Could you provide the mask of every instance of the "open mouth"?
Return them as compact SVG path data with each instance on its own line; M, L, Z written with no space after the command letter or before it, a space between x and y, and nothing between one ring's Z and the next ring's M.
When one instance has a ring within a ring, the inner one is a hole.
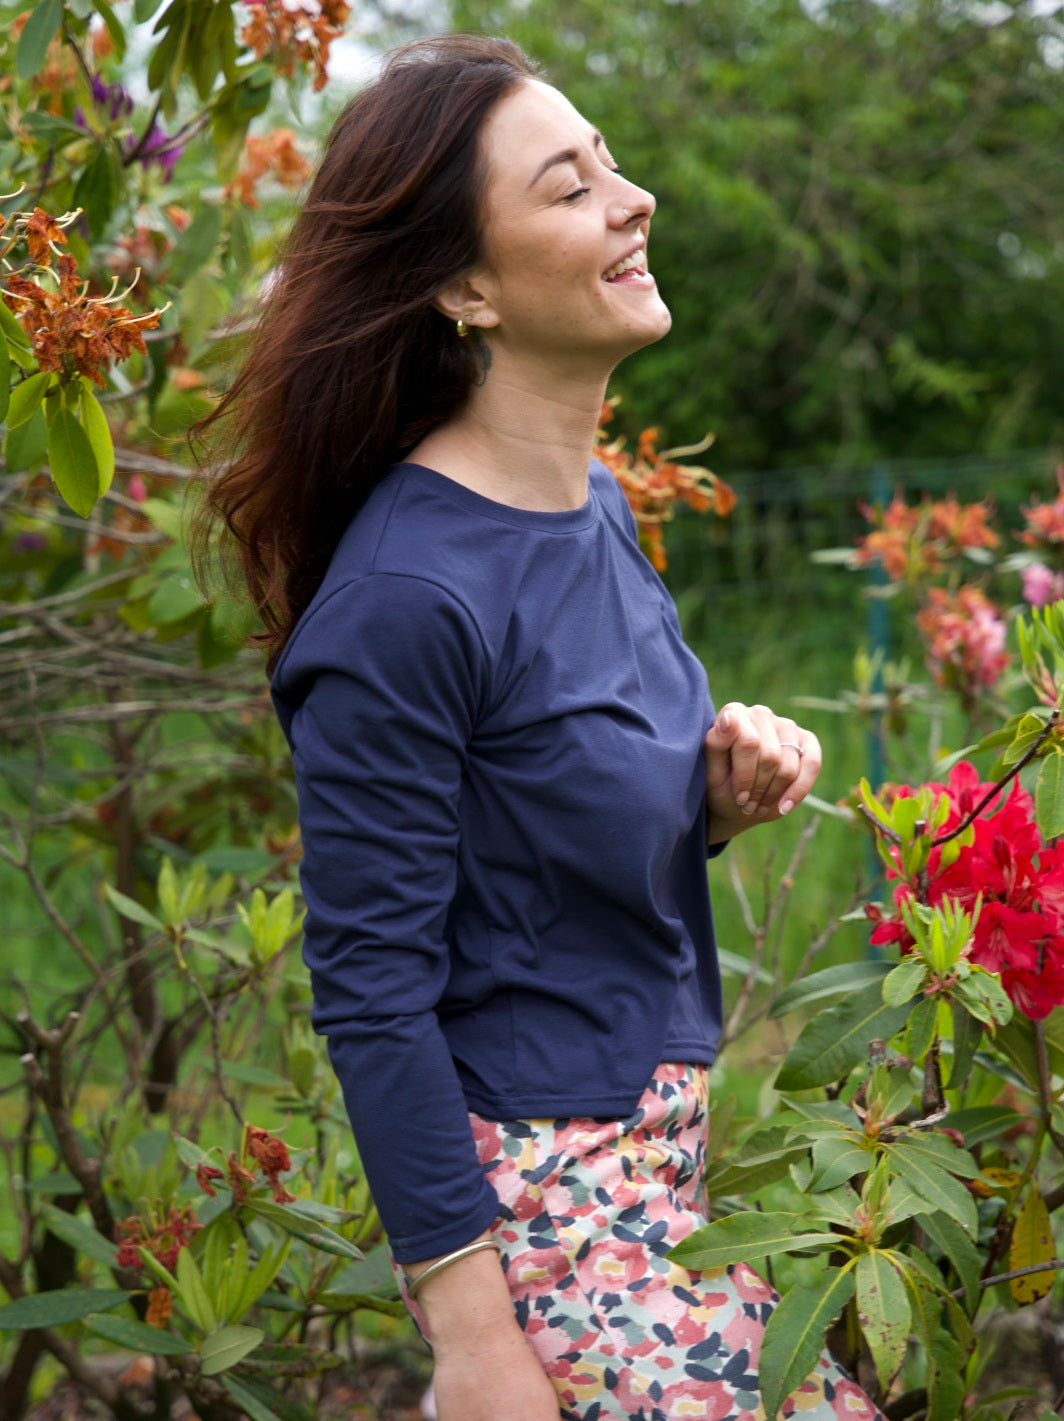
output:
M640 275L645 275L647 270L646 249L641 247L631 254L605 271L602 278L607 282L614 282L628 272L634 272Z

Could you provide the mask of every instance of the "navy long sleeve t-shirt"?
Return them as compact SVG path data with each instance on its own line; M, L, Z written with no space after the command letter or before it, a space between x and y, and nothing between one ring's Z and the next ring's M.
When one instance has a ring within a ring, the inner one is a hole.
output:
M312 976L315 1026L326 1035L371 1189L398 1262L412 1262L462 1246L494 1221L498 1202L476 1159L467 1111L495 1118L628 1115L660 1060L712 1061L720 1034L720 990L706 877L704 734L714 717L703 668L682 641L673 603L638 546L634 521L613 475L593 464L587 504L570 512L533 512L497 504L426 468L402 463L385 476L346 531L320 589L277 662L271 690L295 761L304 852L301 875L307 906L304 953Z

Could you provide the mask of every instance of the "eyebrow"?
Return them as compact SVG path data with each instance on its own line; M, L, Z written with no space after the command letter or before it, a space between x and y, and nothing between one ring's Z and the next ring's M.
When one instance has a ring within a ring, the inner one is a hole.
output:
M528 184L529 188L533 187L553 166L577 161L580 151L572 147L552 155L541 164ZM604 140L602 135L597 129L592 132L592 144L595 148L603 144Z

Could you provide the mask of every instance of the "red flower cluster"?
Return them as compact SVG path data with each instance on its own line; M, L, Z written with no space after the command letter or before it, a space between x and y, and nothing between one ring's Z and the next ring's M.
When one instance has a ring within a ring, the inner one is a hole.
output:
M215 1197L214 1181L223 1182L232 1192L236 1203L244 1203L257 1182L260 1173L270 1188L273 1199L281 1204L294 1202L297 1196L289 1192L281 1182L280 1175L292 1169L290 1155L285 1143L260 1127L245 1125L240 1157L233 1151L228 1155L224 1171L202 1160L196 1167L196 1178L198 1186L211 1197Z
M994 686L1008 665L1009 657L1005 649L1006 625L995 605L975 585L964 585L955 593L936 587L928 589L926 602L916 618L918 628L928 643L928 665L936 682L943 687L957 691L966 705L971 706L983 691Z
M115 1241L118 1245L117 1265L121 1268L140 1270L142 1266L140 1249L144 1248L171 1272L175 1269L179 1250L190 1243L195 1234L203 1227L195 1217L189 1205L171 1205L158 1220L137 1215L129 1216L115 1224Z
M998 545L998 535L987 524L992 511L986 502L962 505L953 496L933 502L925 498L919 505L910 506L897 494L886 508L862 504L861 513L875 526L874 531L859 540L855 557L858 567L880 562L891 581L917 581L941 572L947 563L955 560L966 550L976 548L992 549Z
M635 456L626 450L624 437L606 443L604 427L613 417L613 402L607 401L602 408L595 455L616 477L624 492L638 524L644 548L657 571L663 572L667 565L662 526L673 518L677 503L684 503L700 514L713 510L720 517L728 516L736 503L736 495L729 485L708 469L673 462L676 455L703 452L711 440L689 450L676 449L658 455L655 447L658 435L657 428L646 428L640 435Z
M962 848L955 861L943 867L941 849L932 849L928 869L927 903L935 907L950 898L972 912L981 894L982 904L969 951L971 961L997 974L1015 1007L1031 1019L1042 1019L1064 1002L1064 846L1044 847L1035 822L1033 801L1016 779L1003 804L993 806L973 821L974 842ZM980 781L976 769L965 760L954 767L946 784L932 783L926 787L949 798L950 810L942 835L958 825L993 787ZM868 916L878 923L871 936L872 944L897 943L903 953L911 948L913 942L899 912L886 919L878 909L868 908ZM915 885L905 880L899 864L890 877L902 879L894 892L895 905L913 896ZM904 785L896 793L902 798L914 792Z

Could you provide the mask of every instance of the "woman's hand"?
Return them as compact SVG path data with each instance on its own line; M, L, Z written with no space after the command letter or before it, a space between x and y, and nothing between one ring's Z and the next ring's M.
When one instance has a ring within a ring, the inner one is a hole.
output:
M438 1421L544 1421L558 1421L560 1409L557 1393L515 1320L511 1328L490 1338L470 1339L462 1345L436 1350L433 1389Z
M496 1252L487 1249L461 1259L426 1280L416 1297L434 1356L433 1391L439 1421L558 1421L560 1409L557 1393L517 1323L510 1292ZM428 1265L428 1260L407 1270L415 1274Z
M803 800L813 786L821 766L821 750L816 736L765 706L731 702L723 706L705 738L710 845L720 843L757 824L777 820Z

